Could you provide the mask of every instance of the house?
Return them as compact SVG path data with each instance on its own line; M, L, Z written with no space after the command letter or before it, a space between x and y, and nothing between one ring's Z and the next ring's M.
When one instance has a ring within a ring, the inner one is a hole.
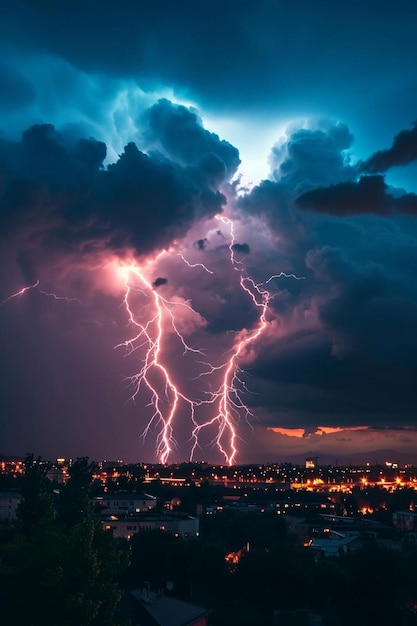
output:
M326 537L317 538L310 541L309 548L315 552L317 556L322 557L337 556L342 552L347 552L362 547L363 543L358 532L354 532L340 533L335 531L329 530Z
M112 530L115 537L130 539L132 535L141 532L152 530L158 530L171 532L176 536L184 538L199 537L199 519L186 514L162 512L162 513L147 512L147 513L132 515L108 515L102 518L102 526L104 530Z
M345 536L356 534L366 538L376 540L382 535L386 535L390 530L387 526L375 521L361 518L320 514L319 516L308 518L300 518L290 515L284 517L288 530L296 534L301 545L310 547L311 541L322 538L326 541L330 538L334 538L339 534Z
M116 515L126 513L124 514L139 513L155 509L158 500L153 496L142 492L120 492L108 493L95 497L94 501L102 510L101 512L107 515L115 514Z
M8 521L16 519L17 515L17 510L19 505L21 501L21 494L15 491L0 491L0 520L8 520Z
M138 621L135 623L144 626L207 626L209 611L204 608L182 601L170 596L154 594L147 589L142 590L136 589L131 591L131 595L135 606L135 614Z

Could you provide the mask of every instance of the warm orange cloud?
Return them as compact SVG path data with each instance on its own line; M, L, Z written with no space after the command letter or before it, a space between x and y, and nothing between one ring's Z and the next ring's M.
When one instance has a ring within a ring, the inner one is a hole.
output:
M271 430L276 433L277 433L291 437L302 438L309 438L312 434L316 435L321 436L325 434L329 434L347 432L358 431L362 430L366 430L369 428L366 426L348 427L336 427L318 426L313 434L312 432L305 434L305 429L300 428L296 428L288 429L276 427L270 428L267 430Z
M276 433L277 433L291 437L303 438L305 431L304 429L287 429L275 427L272 428L268 428L268 430L270 430Z

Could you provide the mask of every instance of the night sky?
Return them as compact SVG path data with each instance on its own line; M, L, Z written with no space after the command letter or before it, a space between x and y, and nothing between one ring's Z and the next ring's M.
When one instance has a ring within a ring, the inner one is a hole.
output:
M230 460L230 428L227 423L218 449L215 435L223 424L215 402L226 367L241 340L247 341L237 357L239 398L231 394L231 422L236 430L236 462L300 461L311 454L327 462L417 462L417 50L415 1L329 0L176 2L14 0L2 3L0 28L0 453L21 455L30 450L48 458L88 455L93 459L158 460L164 448L159 437L175 398L160 369L165 366L181 395L172 424L169 461L194 459L221 463ZM162 307L161 347L148 380L156 389L162 417L154 414L150 387L138 378L151 342L156 339L156 304ZM263 331L257 336L264 303L268 302ZM9 298L26 286L25 294Z

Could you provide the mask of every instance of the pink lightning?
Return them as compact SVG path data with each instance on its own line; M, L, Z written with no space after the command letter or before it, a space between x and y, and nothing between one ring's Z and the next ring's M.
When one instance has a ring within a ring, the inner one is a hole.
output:
M17 297L19 297L23 295L28 291L32 289L35 289L39 284L39 280L38 280L32 285L27 286L12 294L5 299L0 303L0 306L2 306L13 299Z
M52 298L56 301L75 302L81 303L78 298L70 298L66 296L59 296L52 292L47 292L41 289L37 289L40 284L39 278L33 285L29 285L10 295L6 298L0 303L0 307L15 298L20 297L30 290L35 289L40 293L46 297Z
M174 381L168 367L162 363L162 355L165 333L164 327L167 317L172 328L182 345L184 355L188 352L204 353L200 350L196 350L188 345L177 327L173 310L176 306L184 306L193 311L189 304L182 302L172 302L164 298L146 277L145 272L136 265L122 267L125 289L124 303L130 324L137 329L136 335L116 347L124 346L130 354L138 348L145 348L145 353L142 366L139 372L128 378L134 389L132 396L133 401L137 396L144 385L150 393L154 412L143 433L143 438L147 435L154 421L159 422L161 429L157 441L157 453L162 464L166 463L176 443L173 434L173 424L182 400L188 406L192 422L195 423L195 409L199 404L181 393ZM144 323L138 321L130 303L132 292L140 292L145 296L152 299L154 306L154 314ZM162 382L163 392L159 390L154 374L158 373Z
M130 325L136 330L133 336L116 347L125 347L128 355L139 350L143 352L142 365L138 372L127 378L134 390L131 397L134 401L144 387L150 395L150 404L153 408L153 413L142 434L145 439L154 423L159 429L157 440L157 455L161 463L167 462L176 445L174 436L175 422L178 418L184 419L184 406L188 407L188 412L191 423L191 445L190 460L192 460L199 445L200 435L203 430L215 428L216 434L212 441L229 465L234 464L238 452L237 443L237 424L243 412L246 419L252 414L242 397L246 387L241 377L239 362L250 344L256 342L268 327L267 313L273 294L264 287L274 278L289 277L300 278L292 274L281 273L270 277L266 282L257 284L248 274L245 265L235 257L235 234L232 220L224 216L216 217L230 229L230 243L228 247L231 265L239 274L239 285L259 311L258 321L252 330L244 329L238 333L234 344L220 364L213 364L204 359L196 362L204 368L195 378L201 381L206 377L221 378L216 391L207 392L201 389L202 399L192 399L182 392L173 375L179 372L168 365L165 350L169 328L173 330L183 348L183 357L188 353L196 353L205 356L202 350L191 348L185 340L176 323L176 307L182 306L197 314L188 302L173 302L164 297L148 276L149 272L165 252L161 253L155 260L142 267L135 263L121 267L125 292L123 301ZM181 254L177 254L189 268L201 268L209 274L214 273L202 263L191 263ZM134 300L138 296L145 299L146 306L136 311ZM205 407L211 411L212 416L204 420L199 419L200 410ZM151 304L152 311L145 320L141 319Z
M124 303L130 324L138 330L133 337L118 345L126 347L128 356L138 348L144 348L144 355L141 369L128 379L133 387L132 399L135 400L143 385L150 393L154 412L142 434L145 438L155 420L159 424L160 430L157 440L157 455L161 463L166 463L176 443L173 434L175 419L179 411L181 401L188 406L192 427L192 447L190 458L191 460L199 443L199 432L204 428L218 423L218 432L215 442L228 463L232 464L237 452L235 444L236 436L235 428L228 410L229 399L225 400L227 406L219 408L219 414L202 424L197 423L196 409L204 405L214 404L221 394L214 394L210 400L193 400L182 393L174 381L169 367L162 362L164 341L166 335L165 322L167 318L184 349L183 353L194 352L203 355L202 351L189 347L175 323L175 315L173 309L179 304L193 310L188 303L173 303L162 296L146 276L146 272L136 265L122 267L125 290ZM152 299L154 307L153 314L149 316L145 322L139 322L131 306L132 292L140 292L146 297ZM231 453L227 452L222 442L225 431L230 434ZM163 383L163 392L159 390L155 381L155 373L159 373ZM204 362L212 373L225 366L216 367ZM182 260L190 267L202 266L202 264L189 264L181 254ZM232 362L228 368L234 367Z
M230 241L228 248L231 267L239 273L239 285L259 312L257 323L252 329L243 329L237 333L233 345L223 356L220 362L208 362L205 351L189 346L179 326L178 307L184 307L189 314L199 316L188 301L167 299L158 288L164 284L152 283L149 277L165 251L144 265L117 263L124 285L123 305L127 313L129 323L134 329L133 336L115 347L125 347L128 356L137 352L141 355L141 366L138 372L127 378L133 389L132 400L136 399L144 389L149 395L153 413L142 434L145 439L154 424L157 430L157 455L160 462L165 465L177 446L174 434L176 421L183 421L186 409L190 422L191 442L190 461L194 457L200 445L202 431L215 429L215 435L211 442L219 451L228 465L235 463L238 452L237 425L243 414L247 421L252 412L243 399L243 394L247 391L239 364L249 345L256 342L267 329L269 304L274 295L265 287L275 278L285 277L300 280L305 278L282 272L261 283L256 283L247 272L245 264L235 256L235 238L234 225L231 219L223 215L215 217L230 229ZM169 365L168 350L168 336L170 332L182 348L183 357L194 354L203 356L204 360L194 360L193 368L198 374L193 378L201 381L200 398L196 400L183 392L177 382L178 368L174 369ZM62 297L39 288L40 280L31 285L27 286L12 294L0 303L1 306L33 289L54 300L79 301L75 298ZM189 269L200 268L212 276L213 271L201 263L189 262L183 254L176 254ZM203 380L207 378L215 380L215 391L204 391ZM144 306L136 310L138 298ZM211 416L207 418L202 417L209 409Z
M247 346L258 339L265 331L268 323L266 317L271 296L270 292L256 284L251 277L246 274L245 267L241 261L237 261L234 254L235 235L233 222L227 216L216 216L216 219L229 226L231 239L229 246L230 258L231 263L235 270L240 272L240 286L249 296L254 304L260 311L258 322L255 328L251 331L243 330L238 334L238 338L233 346L231 357L218 367L212 367L208 373L212 374L216 370L224 370L220 386L216 392L212 393L211 398L206 403L214 404L217 408L216 416L202 424L196 425L193 431L193 438L197 443L199 431L214 424L218 424L218 431L214 441L218 448L224 456L227 464L232 465L235 461L237 453L237 434L235 424L242 410L247 418L251 413L249 407L244 403L241 394L241 387L246 388L240 377L239 359L244 353ZM223 440L228 439L229 451L226 451ZM196 446L195 442L193 452Z

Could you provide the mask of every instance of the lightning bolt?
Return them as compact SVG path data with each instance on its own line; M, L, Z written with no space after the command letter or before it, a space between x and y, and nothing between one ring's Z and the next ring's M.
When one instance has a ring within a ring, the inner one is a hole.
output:
M258 312L257 321L250 329L244 328L236 333L231 347L221 357L211 361L204 350L190 346L179 326L179 309L185 309L187 314L201 317L188 300L165 297L162 288L165 281L159 283L150 279L160 259L166 254L165 250L144 264L117 262L124 290L122 305L126 312L129 326L134 330L130 337L114 347L124 349L128 357L137 352L140 356L141 367L132 375L125 378L132 391L131 398L134 402L142 392L147 393L152 414L141 435L145 439L152 429L156 429L156 453L160 462L165 465L178 446L175 436L175 423L179 419L183 420L186 411L190 421L190 460L193 459L200 444L202 431L215 432L210 444L217 448L228 465L234 465L238 452L238 423L243 417L250 425L251 410L244 400L244 396L248 391L240 364L250 345L256 343L267 330L269 305L274 295L267 286L274 279L283 277L301 280L305 278L282 272L258 283L249 275L245 263L236 257L234 222L228 217L223 215L215 217L229 230L228 256L231 268L238 273L238 285ZM194 379L200 381L199 398L195 399L184 393L177 381L182 369L169 367L169 351L173 345L171 337L182 350L182 356L193 358ZM0 303L0 307L31 290L36 289L44 296L56 301L81 302L76 298L70 298L40 289L39 280L10 295ZM213 271L202 263L189 261L182 253L177 255L188 268L193 269L200 268L209 274L214 275ZM215 381L208 392L204 387L204 380Z
M160 425L160 430L157 440L157 454L161 463L166 463L176 444L173 432L174 421L182 403L188 406L192 422L195 423L195 409L200 403L195 401L188 397L179 390L169 369L162 361L162 355L166 333L165 324L167 320L182 346L184 356L189 352L203 354L203 351L190 347L177 327L174 309L182 305L194 313L192 308L187 302L173 302L163 297L157 289L146 276L146 272L137 265L129 265L122 268L125 291L123 303L127 312L130 325L135 329L136 335L115 347L125 347L128 355L140 348L145 350L141 369L135 374L127 379L133 388L132 400L136 399L143 386L147 389L150 394L154 412L142 434L145 439L154 421ZM153 303L153 313L145 323L138 320L132 308L131 297L134 292L140 293Z
M183 254L178 254L178 255L183 261L187 266L191 268L200 267L205 271L210 274L214 274L214 272L213 271L208 269L204 264L200 263L194 263L194 264L190 262L185 258Z
M248 331L244 329L238 333L236 340L231 350L232 354L224 363L217 367L211 366L209 371L201 375L223 370L221 383L217 391L211 394L211 398L205 402L216 406L216 414L209 420L200 425L196 425L193 430L194 445L192 449L192 456L197 446L199 432L203 429L216 423L218 428L214 441L220 451L223 455L227 464L234 465L237 453L237 438L236 421L237 423L243 410L246 419L253 413L243 400L241 391L246 391L246 386L241 376L241 370L239 366L239 360L249 344L254 342L264 333L268 324L266 317L271 295L269 291L260 287L247 273L244 263L236 259L234 250L235 240L234 225L231 219L225 216L217 216L215 217L230 228L230 243L228 247L230 256L230 261L233 268L241 274L239 280L242 289L249 296L253 303L259 310L258 322L254 329ZM228 439L228 451L223 442Z
M139 371L126 379L133 389L131 399L135 400L144 387L150 396L150 404L153 408L153 413L142 433L144 439L154 424L158 429L156 452L161 463L166 464L177 443L174 436L175 422L179 415L183 419L183 407L187 406L191 425L191 461L200 445L201 431L215 429L215 435L211 442L220 451L227 465L234 465L238 451L238 440L237 425L243 414L247 422L252 413L242 397L247 390L239 364L249 345L256 342L267 329L269 304L274 295L265 287L274 278L286 277L298 280L304 278L282 272L271 277L263 283L256 283L248 273L244 263L236 258L234 225L231 219L223 215L215 217L229 228L230 242L228 246L230 264L239 274L239 285L259 313L256 325L250 329L243 329L237 333L232 346L217 364L206 360L205 351L196 349L188 345L176 322L176 309L180 306L188 308L192 313L197 314L188 302L173 302L164 297L155 284L148 277L158 259L166 252L159 254L149 266L142 267L135 263L121 267L124 289L123 302L130 326L135 330L133 336L115 347L125 347L127 356L140 349L143 354ZM196 400L184 394L176 382L172 369L168 366L165 351L169 326L175 334L183 349L183 357L189 353L200 354L205 358L195 362L203 369L194 379L215 378L219 381L214 392L201 390L203 397ZM177 254L189 268L201 268L209 274L215 273L201 263L190 263L183 254ZM207 419L201 419L200 410L205 406L212 415ZM145 307L135 308L134 298L140 297L145 303ZM151 311L143 322L144 313L148 307Z
M190 458L191 460L199 444L199 434L202 429L217 424L219 429L215 441L227 463L232 464L237 452L235 427L226 407L221 406L217 415L201 424L197 421L196 410L204 405L213 404L220 398L220 393L212 394L211 399L194 400L182 393L175 382L168 366L163 363L163 350L166 333L166 319L183 347L183 356L188 352L198 353L204 356L204 352L189 346L175 323L175 306L185 306L194 313L194 309L187 303L172 302L163 296L146 276L146 271L135 264L122 268L125 291L123 303L127 312L129 322L136 332L133 336L115 347L125 347L128 355L140 348L144 350L142 366L138 372L127 379L133 389L131 399L135 400L144 385L150 394L153 413L141 436L146 437L153 423L157 423L160 428L157 440L157 455L161 463L166 463L176 444L173 432L175 419L179 411L181 403L188 407L192 428L192 444ZM153 312L144 323L137 319L132 307L132 292L140 293L153 302ZM200 376L212 373L224 367L224 365L216 367L205 361L198 361L207 368ZM230 452L228 452L222 442L225 433L230 433ZM196 267L203 264L189 264L181 254L183 261L190 267ZM160 384L159 389L154 374L159 374Z
M76 302L80 304L81 304L81 301L77 298L70 298L66 296L59 296L53 292L48 292L39 289L39 292L43 295L47 297L49 297L56 301L64 301L68 303L71 302ZM39 280L38 283L39 285Z
M5 304L14 299L23 295L30 290L35 289L44 296L54 299L55 301L76 302L81 303L78 298L70 298L66 296L59 296L52 292L47 292L43 290L38 288L40 284L39 278L33 285L29 285L10 295L1 302L0 303L0 307L4 306Z
M292 273L288 274L284 272L280 272L279 274L275 275L274 275L269 278L263 283L260 284L267 284L276 278L280 278L284 277L288 278L292 278L296 280L305 280L305 276L298 276Z
M13 299L19 297L23 295L28 291L37 287L38 287L40 281L38 279L33 285L29 285L10 295L0 303L0 307L2 306Z

